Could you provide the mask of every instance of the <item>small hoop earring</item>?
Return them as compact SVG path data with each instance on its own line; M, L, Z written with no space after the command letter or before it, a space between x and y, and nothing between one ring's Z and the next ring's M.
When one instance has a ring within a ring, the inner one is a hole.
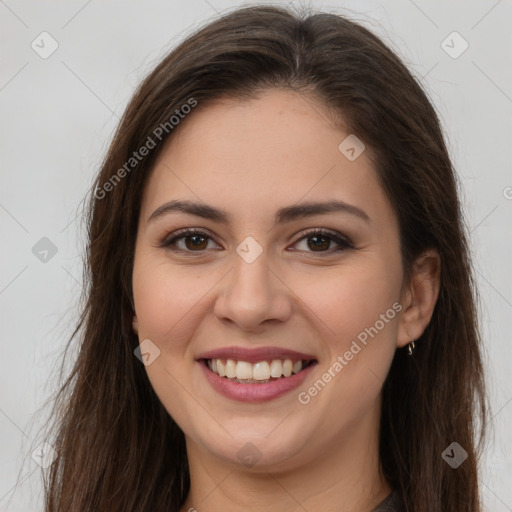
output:
M415 343L413 339L408 345L408 355L411 356L412 356L414 348L415 348Z

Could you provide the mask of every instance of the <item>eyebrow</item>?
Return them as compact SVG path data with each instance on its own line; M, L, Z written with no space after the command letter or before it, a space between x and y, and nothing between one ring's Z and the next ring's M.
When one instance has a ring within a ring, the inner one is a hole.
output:
M353 205L335 199L322 202L309 202L280 208L277 212L275 218L275 224L290 222L294 220L310 216L332 213L345 213L358 217L368 223L371 223L369 216L361 209ZM192 215L211 220L224 224L229 224L231 221L231 215L221 209L208 205L185 200L173 200L158 207L148 218L148 222L173 212L181 212Z

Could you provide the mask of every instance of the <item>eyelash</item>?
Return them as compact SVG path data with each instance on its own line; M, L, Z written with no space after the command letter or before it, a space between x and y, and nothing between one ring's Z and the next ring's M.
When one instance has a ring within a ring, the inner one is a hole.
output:
M304 239L311 238L314 236L319 236L324 237L338 244L338 248L333 250L321 251L304 251L314 254L330 254L348 249L354 249L353 243L347 238L341 235L333 233L322 228L316 228L318 229L304 230L298 234L299 237L294 244L296 244ZM208 233L195 229L185 228L172 234L172 238L167 237L161 244L162 247L174 252L183 252L191 254L196 253L205 253L206 249L195 251L173 247L179 239L197 235L204 238L212 238Z

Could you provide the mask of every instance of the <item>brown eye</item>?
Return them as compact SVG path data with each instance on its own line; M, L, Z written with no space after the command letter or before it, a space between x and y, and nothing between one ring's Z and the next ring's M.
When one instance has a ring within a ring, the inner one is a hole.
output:
M342 235L332 233L323 229L318 229L300 233L301 237L295 244L303 241L307 241L305 249L298 249L301 251L313 253L325 253L329 254L354 247L351 241ZM198 253L205 252L208 248L208 242L213 239L208 233L192 229L185 229L173 234L172 238L164 240L161 245L166 248L172 251L190 253L194 252ZM331 243L337 245L337 248L330 249Z
M194 252L202 252L208 248L208 242L211 238L210 235L204 232L190 229L180 230L178 235L175 234L172 238L164 240L161 245L173 251ZM184 242L181 246L177 244L183 240Z
M323 229L317 229L307 232L303 232L299 234L303 236L295 243L297 244L305 240L307 241L306 245L307 249L304 252L326 253L330 253L352 248L355 248L351 241L341 235L335 234L332 233ZM334 242L338 247L333 250L329 250L330 245Z
M314 235L316 236L311 236L307 238L310 241L314 241L311 243L308 242L308 247L315 251L317 250L315 249L328 249L330 245L331 241L328 237Z
M207 245L207 241L205 245L205 240L207 240L207 237L204 237L200 235L192 235L188 236L184 236L185 244L187 248L192 250L197 249L205 249L208 244ZM190 243L186 242L190 241Z

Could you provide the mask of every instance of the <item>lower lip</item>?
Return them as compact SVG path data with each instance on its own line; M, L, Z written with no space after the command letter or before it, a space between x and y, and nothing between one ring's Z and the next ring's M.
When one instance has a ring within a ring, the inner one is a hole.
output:
M198 361L207 379L215 390L222 395L231 399L246 402L259 402L271 400L279 397L298 387L315 367L317 363L313 363L300 372L289 377L283 377L268 383L256 384L239 383L220 376L215 373L208 368L205 361Z

